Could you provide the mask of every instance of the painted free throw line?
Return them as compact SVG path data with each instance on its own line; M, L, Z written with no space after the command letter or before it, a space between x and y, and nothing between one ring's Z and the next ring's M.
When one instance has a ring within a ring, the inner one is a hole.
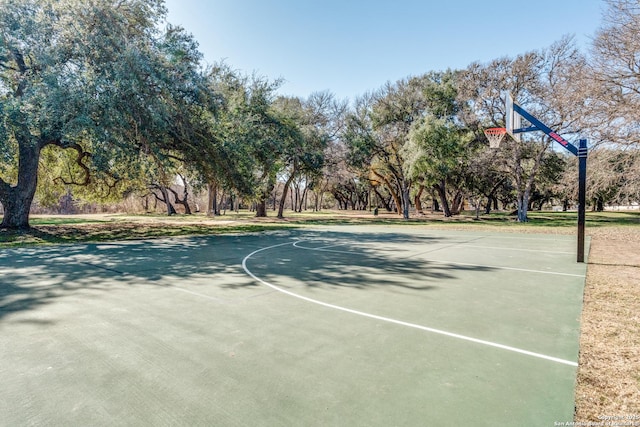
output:
M437 334L492 347L558 363L576 367L579 365L575 362L550 356L492 342L449 332L420 325L389 318L351 309L320 301L297 294L272 284L262 279L249 270L247 266L247 261L256 254L265 251L278 247L289 245L293 246L295 242L288 242L266 247L253 251L245 257L242 262L242 267L248 275L258 282L281 293L318 305L360 316L416 329Z

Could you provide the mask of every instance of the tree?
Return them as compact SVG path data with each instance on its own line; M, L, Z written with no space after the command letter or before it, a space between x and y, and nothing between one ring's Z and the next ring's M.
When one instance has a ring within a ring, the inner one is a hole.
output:
M352 165L368 165L373 178L384 185L392 195L399 214L402 214L405 219L409 218L409 213L411 202L410 195L413 182L405 172L402 149L408 141L412 124L421 118L426 106L422 90L423 77L414 77L397 81L395 84L388 83L376 93L365 96L358 100L355 110L348 118L343 137L349 148Z
M265 80L254 80L251 87L247 105L250 121L246 122L251 126L247 132L249 151L254 162L254 174L256 193L255 198L257 202L256 217L267 217L267 202L275 186L278 173L287 163L287 154L292 154L291 150L295 150L296 142L301 137L295 120L287 114L286 110L273 108L274 94L279 82L271 83Z
M406 174L403 148L408 141L413 124L423 116L426 105L422 89L423 78L411 78L406 80L400 80L394 85L388 84L379 92L373 105L372 115L373 127L378 136L379 143L376 157L372 163L372 173L386 184L392 193L396 192L395 198L398 209L402 208L402 216L408 220L411 202L410 193L413 182L410 176Z
M423 80L423 91L426 108L423 116L413 124L410 130L409 141L403 148L402 153L405 158L405 171L413 179L421 179L421 187L429 187L437 194L445 216L449 217L459 212L464 198L467 167L474 150L472 143L474 139L472 134L457 117L460 107L457 98L456 72L449 70L445 72L433 72L426 75ZM449 190L453 190L453 197L448 196Z
M74 168L83 172L72 184L90 184L95 174L109 175L113 165L127 161L141 150L173 149L187 141L179 134L183 124L189 122L187 105L196 102L200 87L196 72L200 56L194 41L179 28L169 27L163 32L158 28L166 12L160 0L97 0L88 4L72 0L4 0L0 9L0 152L3 158L16 166L16 174L0 178L0 202L4 209L2 228L27 228L29 224L29 209L36 191L39 162L43 148L54 147L70 150L75 154Z
M569 157L564 154L551 151L545 154L542 160L539 172L532 187L532 191L529 203L529 209L534 208L538 210L542 210L544 204L549 203L556 199L561 199L564 193L562 187L568 187L563 182L563 176L564 172L567 168L567 164ZM571 179L577 183L576 174Z
M504 164L501 158L495 154L497 154L495 149L484 149L482 150L476 150L469 160L466 177L466 186L476 199L475 204L476 209L479 210L481 201L480 198L484 198L484 213L488 215L495 206L497 210L498 194L508 183L508 177L504 170Z
M602 210L607 203L627 203L639 200L638 187L640 180L640 171L638 164L640 141L640 58L640 6L636 0L606 0L607 8L603 17L603 25L593 39L589 72L584 80L589 98L589 143L592 148L589 159L587 194L596 210Z
M216 215L221 213L217 203L218 192L225 189L252 199L254 198L257 184L254 174L256 168L254 150L260 140L258 131L260 120L260 111L270 105L270 99L265 102L257 102L261 97L260 93L265 91L272 93L277 87L278 82L272 83L256 77L251 78L243 75L224 63L217 63L208 70L206 76L208 93L211 99L210 107L202 112L206 138L202 139L202 147L195 146L194 155L201 160L193 159L198 168L202 179L207 185L209 196L207 215Z
M608 7L604 15L604 24L594 38L592 48L592 59L590 63L587 83L590 94L590 115L594 122L593 130L599 141L629 145L640 145L640 130L638 126L640 119L640 63L637 59L640 55L640 6L636 0L606 0Z
M285 202L290 186L298 176L306 174L310 176L322 170L324 159L324 151L329 136L324 134L321 126L319 112L314 110L312 102L304 102L298 98L289 98L281 97L276 101L275 106L283 116L288 117L292 130L289 137L284 140L282 155L283 176L286 176L282 194L278 207L277 218L283 218ZM310 101L314 100L315 95L311 95Z
M576 48L572 38L566 37L543 50L519 55L514 59L502 58L485 65L473 63L460 75L460 99L466 103L465 112L462 116L469 127L489 127L504 126L505 120L504 101L501 95L505 91L510 92L526 110L560 134L580 134L586 125L582 118L589 102L583 87L586 65L586 60ZM551 139L540 132L526 133L521 142L510 141L501 145L500 156L504 155L510 175L516 190L516 203L519 222L527 222L527 212L533 186L543 160L552 143Z
M404 147L403 154L407 159L406 166L409 176L422 176L425 184L433 188L438 196L445 216L449 217L458 213L464 198L464 182L465 170L472 152L469 145L472 140L471 134L465 129L458 126L451 120L427 116L411 131L410 142ZM451 204L447 193L448 184L452 184L456 191Z
M636 149L608 147L603 145L592 150L589 155L589 167L587 173L587 199L591 202L593 211L603 211L608 204L629 205L640 200L640 153ZM570 161L563 174L563 181L568 182L567 190L568 196L575 200L577 196L577 184L570 179L577 173L577 161Z
M369 174L369 164L365 165L361 163L357 164L350 162L349 150L343 140L338 139L330 141L325 152L325 167L322 173L322 180L316 192L318 201L318 209L323 199L323 193L326 191L331 194L340 209L349 209L350 204L352 209L367 209L369 200L367 199L364 204L358 203L363 201L363 196L368 193L369 187L376 191L376 185L375 178L370 179ZM387 201L386 208L391 211L391 207Z
M338 101L330 92L313 92L307 99L281 97L276 101L274 106L290 119L297 128L297 132L290 134L295 138L288 138L283 146L283 177L286 177L278 210L278 218L282 218L284 209L286 195L291 184L299 185L303 182L304 187L303 194L321 177L325 163L325 159L328 155L327 151L330 142L334 142L342 126L342 119L347 103Z

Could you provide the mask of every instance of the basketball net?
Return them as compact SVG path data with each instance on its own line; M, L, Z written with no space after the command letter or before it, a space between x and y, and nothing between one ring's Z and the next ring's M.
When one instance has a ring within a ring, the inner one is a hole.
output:
M489 141L489 148L498 148L501 142L506 134L506 128L489 128L484 130L485 135Z

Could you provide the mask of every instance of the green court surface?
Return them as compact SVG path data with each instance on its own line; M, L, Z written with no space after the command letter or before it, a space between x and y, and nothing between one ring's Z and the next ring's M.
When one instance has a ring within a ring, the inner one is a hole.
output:
M580 317L586 266L575 262L575 237L570 236L433 230L426 226L337 226L258 234L7 249L0 252L0 425L94 425L339 426L548 426L573 420Z

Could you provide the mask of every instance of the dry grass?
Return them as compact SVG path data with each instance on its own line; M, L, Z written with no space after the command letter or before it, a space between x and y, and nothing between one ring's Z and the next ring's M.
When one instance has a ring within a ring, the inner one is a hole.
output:
M589 233L592 237L581 324L580 354L576 395L576 411L575 420L580 422L601 421L603 416L640 416L640 227L605 227L593 230Z
M0 248L30 245L110 241L193 235L211 235L215 234L256 232L291 227L287 224L268 222L263 223L255 222L233 221L192 217L160 218L125 217L115 219L103 218L92 216L88 221L86 217L84 221L76 217L79 222L75 223L64 218L59 218L60 224L55 220L42 222L28 230L12 230L0 229Z

